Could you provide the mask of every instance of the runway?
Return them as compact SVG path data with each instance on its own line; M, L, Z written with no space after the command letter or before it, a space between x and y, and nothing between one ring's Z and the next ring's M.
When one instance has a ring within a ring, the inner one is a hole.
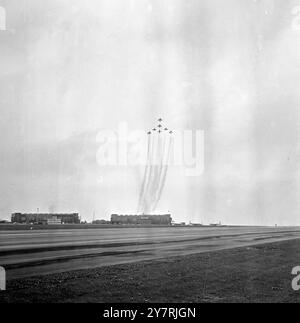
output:
M206 252L287 240L300 238L300 227L283 227L279 228L263 227L150 227L122 228L85 229L71 229L23 231L0 231L0 265L6 269L8 280L19 278L60 272L148 260L152 260L174 256L181 256L195 253Z

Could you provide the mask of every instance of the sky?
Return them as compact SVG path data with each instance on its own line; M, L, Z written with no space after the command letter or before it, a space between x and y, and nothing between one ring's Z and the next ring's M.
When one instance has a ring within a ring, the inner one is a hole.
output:
M170 166L158 212L170 212L175 221L255 225L300 225L298 194L300 181L299 165L300 157L299 145L300 61L300 0L137 0L0 0L0 7L6 12L6 30L0 30L0 218L9 220L11 212L34 212L39 208L40 212L79 212L84 220L109 219L111 213L135 213L143 174L143 166L100 165L96 157L100 147L99 134L103 131L116 131L121 123L125 123L130 131L151 129L160 116L171 130L203 130L205 141L194 145L203 145L204 157L204 171L196 176L187 176L184 166Z

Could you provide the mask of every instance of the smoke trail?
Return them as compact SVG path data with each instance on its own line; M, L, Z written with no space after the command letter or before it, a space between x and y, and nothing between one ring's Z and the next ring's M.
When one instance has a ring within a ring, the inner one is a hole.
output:
M161 179L162 173L164 162L166 147L166 136L165 134L161 135L163 136L163 140L161 152L160 163L158 173L158 180L157 178L158 183L158 185Z
M161 198L164 186L165 186L166 179L169 165L170 157L171 150L173 146L173 138L170 138L168 150L166 157L165 164L163 168L162 176L161 179L156 197L156 198L155 202L153 206L153 210L155 210Z
M165 184L167 173L171 147L172 147L173 140L170 136L163 131L159 130L158 132L149 132L148 145L148 150L147 161L146 165L138 203L138 213L148 213L154 212L161 197L163 189ZM161 125L158 126L161 128Z
M151 153L150 155L151 147L151 138L148 134L147 147L147 158L146 163L143 180L139 197L138 205L137 210L138 214L140 212L142 208L142 204L144 197L145 189L148 177L148 175L150 168L150 163Z
M157 137L157 144L155 154L155 158L153 168L153 179L151 183L151 185L149 189L148 200L148 207L150 212L154 211L153 209L153 205L158 187L159 182L161 174L162 163L163 155L162 134L158 132Z
M166 137L164 134L160 134L159 137L160 142L157 153L158 159L158 166L156 166L156 174L155 181L154 181L151 193L151 212L155 210L154 206L158 190L159 190L161 180L163 173L165 155L166 147Z
M148 178L146 179L146 183L145 187L144 194L142 201L142 212L147 213L149 212L150 202L150 198L149 191L150 191L153 184L153 182L155 174L155 170L154 165L155 164L156 152L155 154L157 143L157 139L155 135L151 135L152 140L151 141L151 145L149 163L149 169Z

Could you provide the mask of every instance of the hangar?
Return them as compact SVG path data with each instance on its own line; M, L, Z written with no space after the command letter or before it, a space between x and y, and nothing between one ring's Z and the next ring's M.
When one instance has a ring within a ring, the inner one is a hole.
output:
M151 215L143 214L139 215L135 214L131 215L113 214L111 216L111 223L114 224L142 224L163 225L171 225L172 221L171 215L169 214L163 214Z

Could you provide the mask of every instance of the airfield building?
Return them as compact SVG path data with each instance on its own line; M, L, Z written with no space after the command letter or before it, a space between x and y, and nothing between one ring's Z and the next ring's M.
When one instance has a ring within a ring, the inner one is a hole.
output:
M76 224L80 223L79 213L13 213L11 217L11 222L13 223L34 224Z
M146 214L140 215L126 215L112 214L111 217L111 223L114 224L120 224L127 225L134 224L132 225L139 224L160 225L171 225L172 219L170 214L150 215L144 215Z

